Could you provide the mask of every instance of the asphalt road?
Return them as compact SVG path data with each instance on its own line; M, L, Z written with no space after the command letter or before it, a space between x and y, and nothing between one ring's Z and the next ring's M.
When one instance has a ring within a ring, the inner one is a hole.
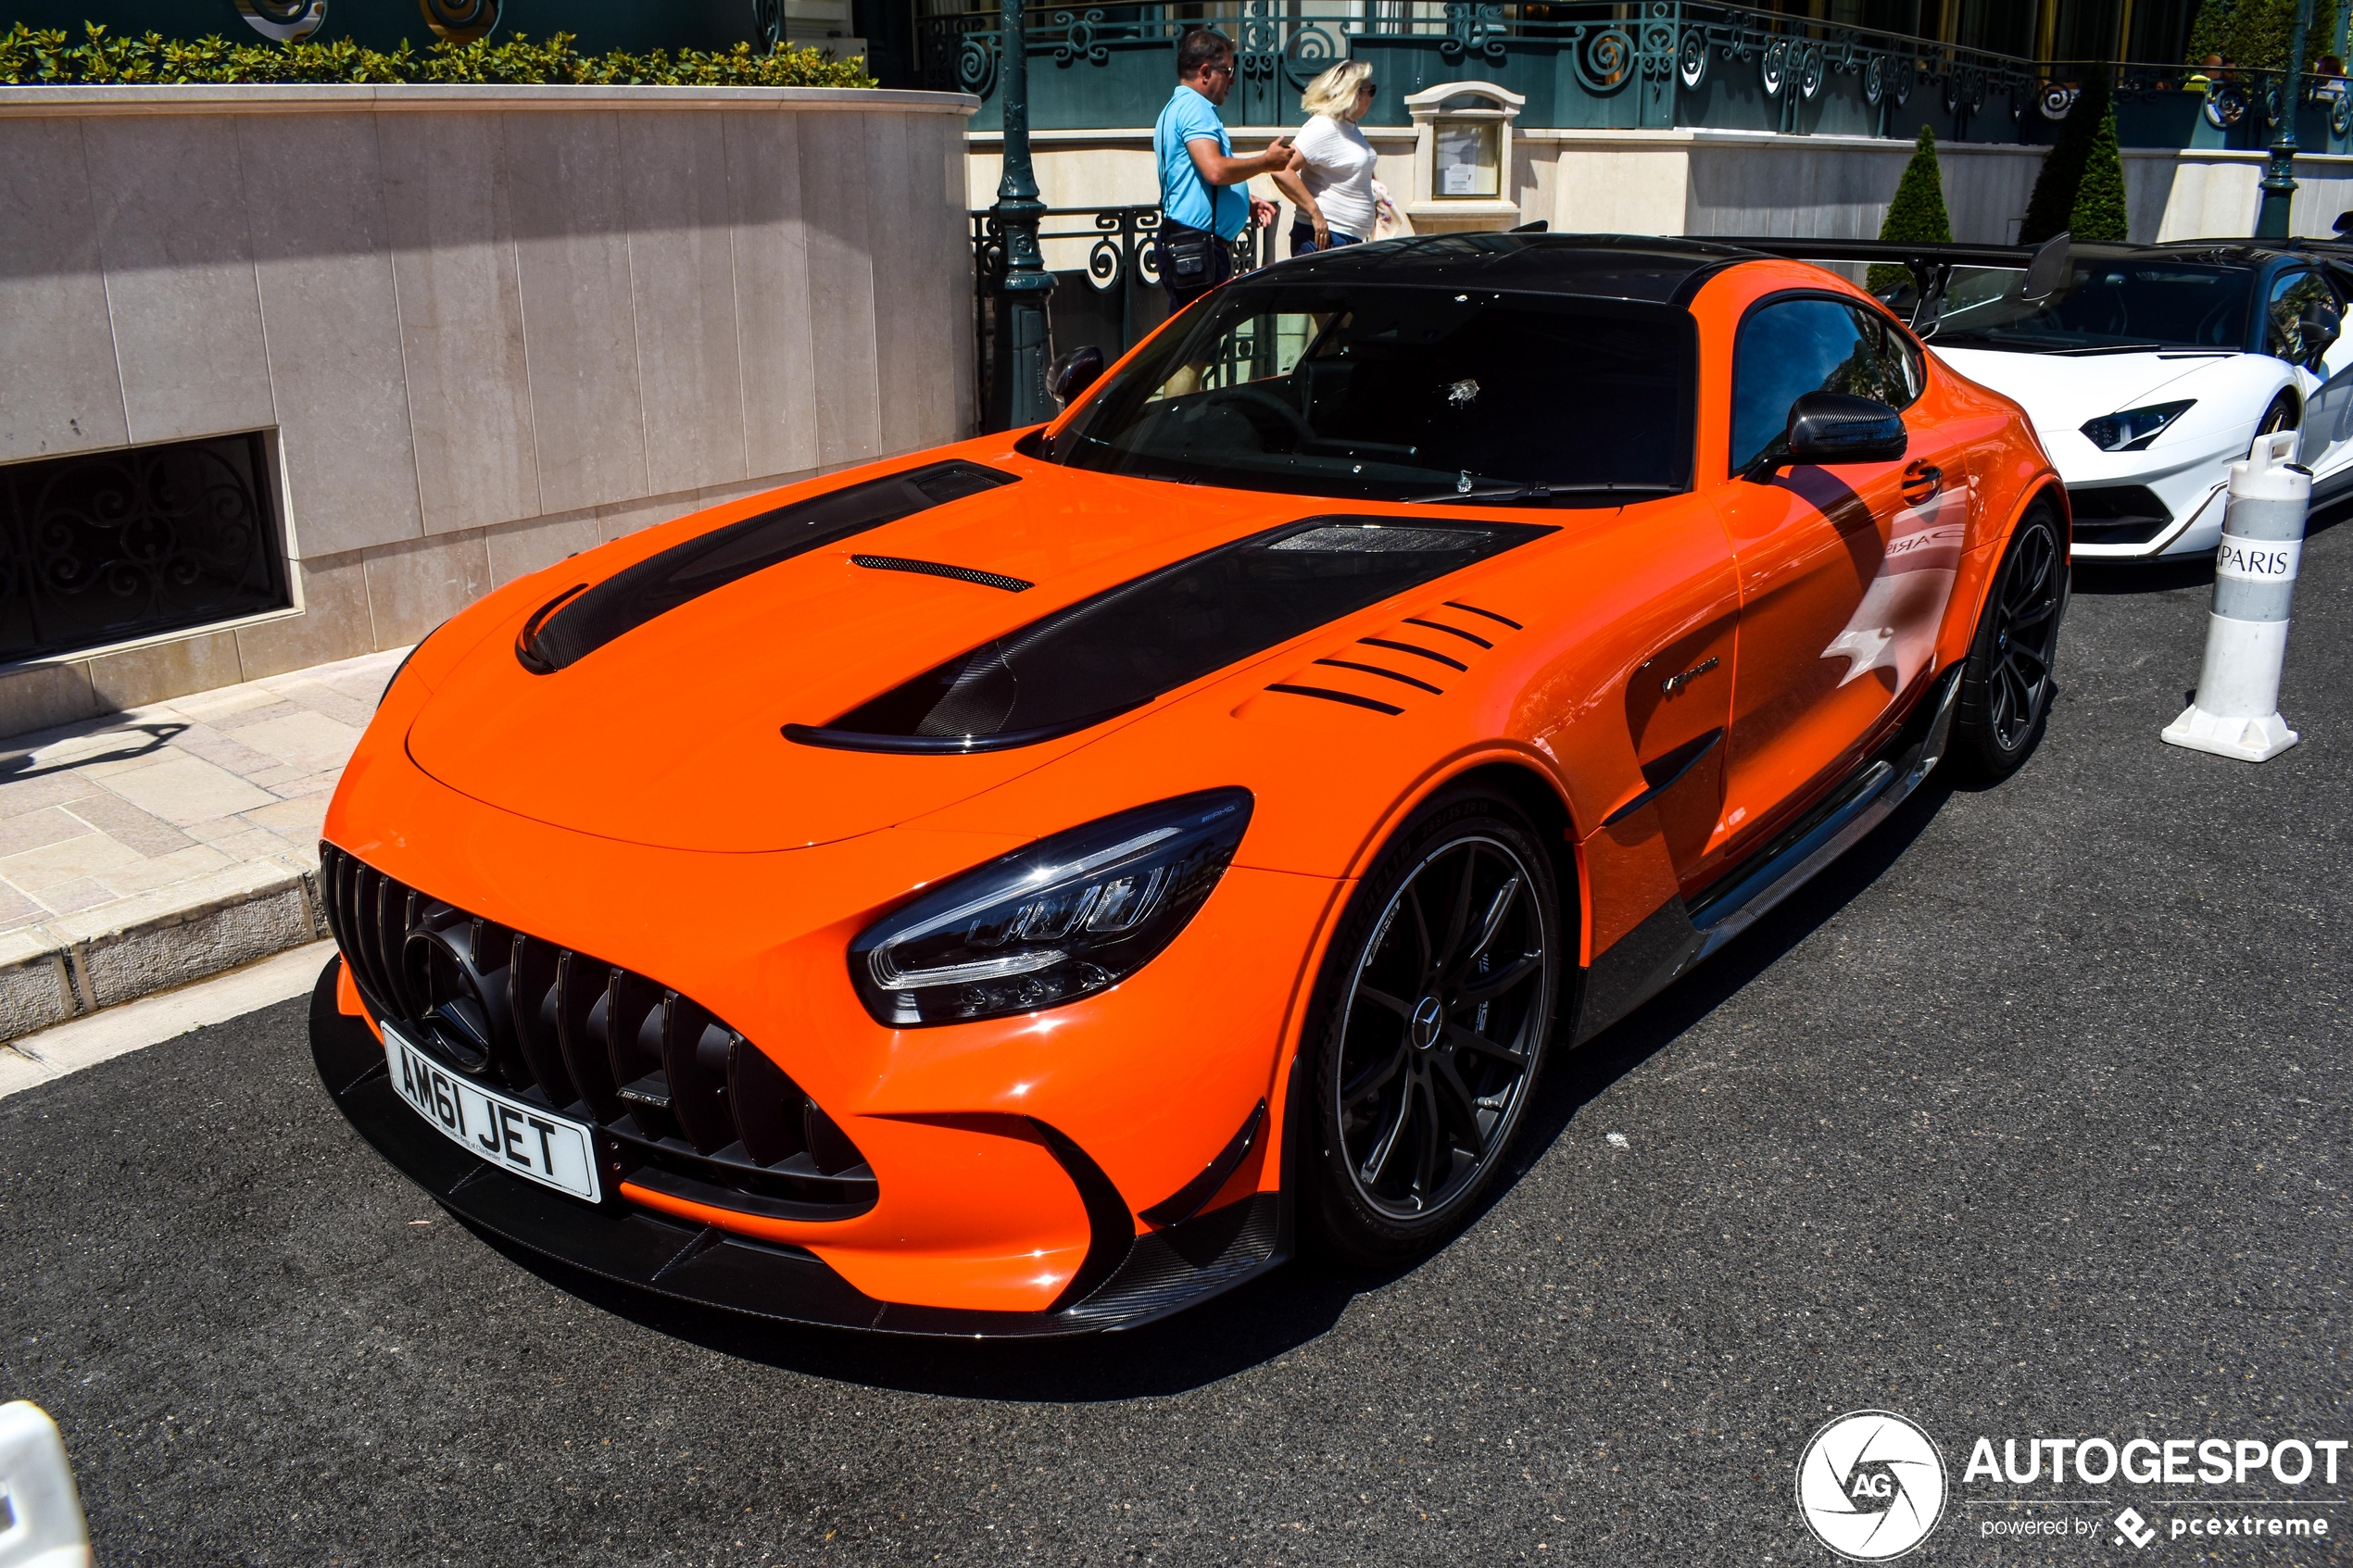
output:
M1516 1178L1454 1246L1398 1277L1348 1278L1302 1265L1163 1328L1067 1347L914 1346L779 1329L639 1299L496 1248L445 1217L351 1135L311 1076L298 1001L156 1047L0 1103L0 1395L36 1399L64 1427L103 1563L1527 1562L1824 1562L1792 1499L1797 1453L1830 1416L1875 1405L1913 1417L1942 1445L1954 1498L1915 1562L2135 1560L2104 1522L2127 1502L2166 1529L2194 1498L2292 1503L2353 1535L2353 1454L2338 1485L2002 1486L1961 1476L1974 1437L2353 1438L2347 1306L2348 751L2353 731L2353 527L2331 527L2309 544L2284 707L2305 744L2260 769L2164 747L2157 737L2196 680L2208 590L2203 571L2078 580L2050 737L2020 776L1985 794L1930 787L1863 849L1693 981L1551 1070ZM2159 1538L2149 1558L2304 1563L2353 1556L2328 1540ZM1989 1520L2100 1520L2066 1540L1987 1536ZM1994 1503L2010 1496L2092 1499L2071 1511Z

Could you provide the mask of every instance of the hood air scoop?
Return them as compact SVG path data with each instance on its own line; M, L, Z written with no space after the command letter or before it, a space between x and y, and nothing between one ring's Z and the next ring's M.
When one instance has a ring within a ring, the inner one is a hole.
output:
M570 587L530 619L516 645L517 659L532 673L552 674L670 610L787 559L922 511L1015 482L1016 476L970 462L950 460L856 483L772 510L683 542L588 587Z
M1315 628L1554 531L1550 525L1327 515L1292 523L1204 552L1048 615L924 673L821 726L788 724L782 734L798 744L859 751L961 754L1027 746L1082 730Z

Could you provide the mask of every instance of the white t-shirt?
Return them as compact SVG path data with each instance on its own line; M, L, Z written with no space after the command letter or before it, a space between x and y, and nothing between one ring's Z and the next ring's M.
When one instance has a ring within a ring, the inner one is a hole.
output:
M1299 175L1324 215L1328 227L1364 240L1372 239L1376 221L1376 200L1371 187L1378 157L1359 128L1353 122L1320 114L1312 117L1293 139L1305 162Z

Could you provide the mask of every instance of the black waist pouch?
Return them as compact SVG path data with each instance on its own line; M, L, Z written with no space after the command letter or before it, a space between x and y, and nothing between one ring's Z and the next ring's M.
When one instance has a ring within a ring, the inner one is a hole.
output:
M1158 232L1159 269L1164 279L1182 288L1206 282L1212 275L1212 250L1218 243L1212 232L1164 220Z

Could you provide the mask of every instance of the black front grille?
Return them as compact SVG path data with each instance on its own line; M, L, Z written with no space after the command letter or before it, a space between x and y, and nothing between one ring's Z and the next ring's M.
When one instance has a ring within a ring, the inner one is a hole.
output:
M2138 485L2117 485L2069 490L2074 541L2086 544L2136 544L2148 542L2171 523L2173 518L2165 503L2149 488Z
M767 1056L698 1004L635 972L475 916L399 883L322 841L321 881L334 937L365 1002L457 1072L598 1127L610 1175L682 1198L781 1219L841 1220L872 1209L878 1194L875 1176L848 1135Z

